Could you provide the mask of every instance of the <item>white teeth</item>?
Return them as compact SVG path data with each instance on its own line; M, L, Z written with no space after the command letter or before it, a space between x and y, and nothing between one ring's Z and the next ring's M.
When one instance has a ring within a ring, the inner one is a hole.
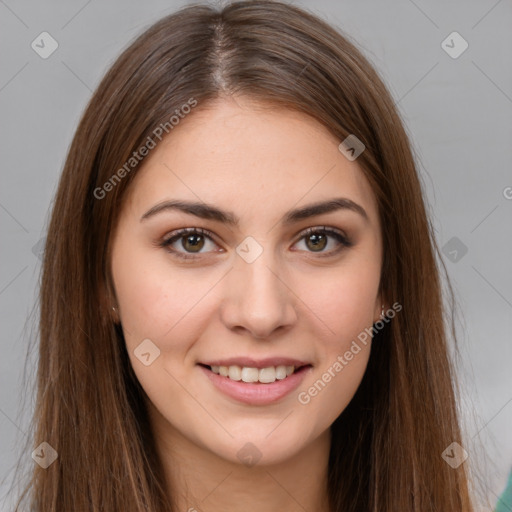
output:
M273 367L269 367L267 368L263 368L259 370L259 381L263 383L270 383L275 382L276 378L276 369Z
M286 378L287 375L285 366L280 366L276 367L276 379L281 380L285 378Z
M257 368L243 367L241 370L241 377L242 381L247 383L258 382L259 372Z
M229 367L228 376L231 379L236 381L240 381L242 378L242 371L240 367L235 365Z
M235 365L228 366L212 366L211 371L222 376L229 378L236 381L242 381L248 383L260 382L261 383L272 383L278 380L282 380L293 373L296 367L292 366L286 366L282 365L275 367L268 367L259 369L251 367L242 367Z

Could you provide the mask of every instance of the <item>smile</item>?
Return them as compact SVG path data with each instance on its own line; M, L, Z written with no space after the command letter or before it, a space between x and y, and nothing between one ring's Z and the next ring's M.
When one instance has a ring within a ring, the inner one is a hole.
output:
M281 365L276 367L272 366L260 369L252 367L243 367L236 365L232 365L230 366L214 366L210 367L212 372L228 378L235 381L242 381L246 383L260 382L261 383L272 383L278 380L282 380L293 373L294 373L295 367Z
M200 363L198 365L216 389L240 402L252 405L266 405L280 400L297 388L305 377L313 368L311 364L286 365L268 366L258 368L254 366L226 365L208 365Z

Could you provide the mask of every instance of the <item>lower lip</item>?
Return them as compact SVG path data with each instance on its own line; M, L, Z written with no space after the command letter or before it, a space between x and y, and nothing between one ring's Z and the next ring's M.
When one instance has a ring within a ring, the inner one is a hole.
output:
M272 383L246 383L242 381L236 381L213 372L209 369L203 366L199 365L199 367L216 387L222 392L230 397L235 399L240 402L251 405L267 405L278 401L296 389L301 383L306 375L312 370L312 366L305 366L284 379L276 381Z

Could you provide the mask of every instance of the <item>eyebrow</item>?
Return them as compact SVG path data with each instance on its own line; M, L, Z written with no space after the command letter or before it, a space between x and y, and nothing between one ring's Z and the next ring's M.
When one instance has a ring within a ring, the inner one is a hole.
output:
M203 202L192 202L181 200L169 200L155 205L142 215L141 222L161 212L172 210L178 210L198 217L204 219L212 220L236 227L239 227L239 218L233 213L229 211L225 211L214 206ZM283 225L289 225L311 217L340 210L346 210L354 212L360 215L367 221L369 220L368 216L364 208L355 202L347 198L334 198L329 200L313 203L300 208L291 210L284 215L281 220Z

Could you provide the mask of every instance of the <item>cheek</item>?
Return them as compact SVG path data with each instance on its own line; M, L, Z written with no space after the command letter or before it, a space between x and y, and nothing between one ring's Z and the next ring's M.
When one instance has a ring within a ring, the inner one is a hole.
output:
M328 428L345 409L353 398L360 384L365 372L370 352L370 344L365 345L360 343L355 355L349 350L351 361L346 360L347 350L335 355L326 361L313 381L299 391L298 401L303 411L314 424L313 429L318 432Z
M371 349L371 327L373 323L380 276L380 263L378 258L370 255L378 253L369 249L365 254L361 251L332 271L330 276L323 276L321 282L326 284L316 288L311 286L314 282L313 277L303 291L310 290L305 301L316 314L309 318L315 318L317 346L319 358L318 371L300 391L298 401L315 420L317 429L321 429L332 423L346 407L356 393L365 372Z
M145 265L145 258L139 258L136 252L129 255L124 255L114 260L113 274L123 327L127 332L146 337L158 337L163 330L166 316L161 314L168 308L169 312L174 311L172 302L174 295L168 287L159 270L155 265Z
M127 343L133 343L140 339L149 338L158 339L164 331L166 324L171 320L169 316L174 314L179 301L175 299L176 295L169 286L162 264L150 258L150 250L141 248L140 243L121 237L118 241L113 252L112 265L112 273L121 316L121 320ZM131 250L125 250L128 246ZM163 314L167 311L168 315Z
M219 278L214 272L192 271L178 268L170 262L167 254L156 254L157 249L138 249L128 252L117 251L113 255L113 276L121 317L121 321L127 345L133 350L143 340L147 338L153 340L163 352L176 352L186 348L187 340L194 339L195 333L199 333L202 327L201 323L209 315L205 310L206 301L202 300L215 285Z
M338 348L348 340L349 341L365 328L371 326L374 319L375 303L378 293L380 270L377 266L368 266L357 268L346 266L332 271L330 276L322 276L321 285L314 286L314 278L309 284L307 292L305 287L301 296L310 309L316 313L318 326L325 335L334 348Z
M316 340L316 351L318 359L317 372L299 389L298 401L313 423L316 430L320 431L330 425L349 404L357 390L365 373L371 349L371 327L373 323L375 301L378 289L378 272L373 272L367 268L366 273L338 272L329 279L329 285L314 293L310 293L305 301L317 315L309 315L313 329L309 332L311 337Z

